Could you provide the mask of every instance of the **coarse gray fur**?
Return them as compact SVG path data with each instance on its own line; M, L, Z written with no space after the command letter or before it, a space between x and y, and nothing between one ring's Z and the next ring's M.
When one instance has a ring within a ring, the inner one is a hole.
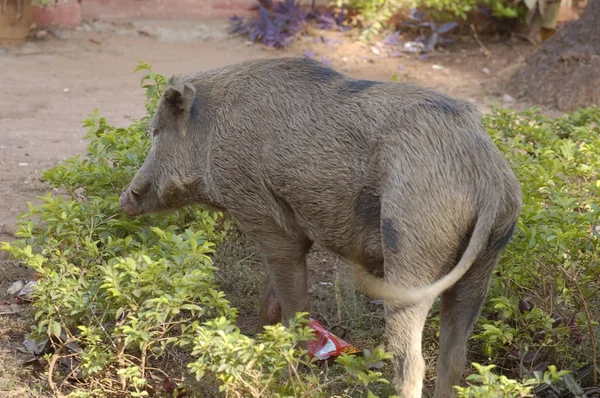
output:
M247 235L253 239L264 257L269 277L260 314L260 325L288 321L296 312L309 310L305 257L314 241L351 262L362 290L375 297L384 298L389 348L395 355L396 388L401 397L420 397L425 366L421 353L421 335L428 311L436 296L442 294L440 347L435 394L437 398L454 396L452 386L459 383L466 364L466 342L484 302L494 268L515 227L521 206L521 190L515 175L483 127L479 112L470 104L415 85L351 79L313 60L298 58L257 60L192 74L175 76L170 80L152 122L153 144L147 159L121 197L122 210L131 215L164 210L199 203L227 211Z

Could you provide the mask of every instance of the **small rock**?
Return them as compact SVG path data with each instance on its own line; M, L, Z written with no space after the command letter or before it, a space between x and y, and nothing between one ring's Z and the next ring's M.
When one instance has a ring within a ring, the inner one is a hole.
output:
M76 26L75 29L76 31L80 32L84 30L85 29L81 26Z
M8 223L10 224L4 224L0 229L0 233L6 234L11 236L16 237L19 228L17 225L13 223Z
M490 70L488 68L484 67L483 69L482 67L482 72L486 74L490 74Z
M144 36L154 38L156 37L156 34L153 32L151 30L142 28L143 29L138 29L137 33L138 32L141 36Z
M50 33L59 39L66 39L68 36L67 32L64 31L64 30L57 28L52 28L50 31Z
M44 39L48 37L48 32L44 30L39 30L41 31L36 32L35 37L38 39Z
M7 147L4 145L0 145L0 149L4 149Z
M99 45L102 43L100 36L94 34L90 38L89 36L89 41L92 43Z
M381 54L381 51L376 47L372 46L371 49L371 50L374 54L379 55Z
M21 162L17 164L19 165L17 166L23 167L28 166L28 163L26 162Z
M349 60L350 59L346 56L342 57L342 59L343 62L348 62Z
M425 49L425 45L424 44L420 42L411 41L409 42L404 43L404 51L406 52L415 53L419 53Z
M13 296L20 292L23 287L24 287L24 283L21 281L16 281L7 289L7 293L11 296Z
M70 89L69 88L65 88L64 87L63 92L68 93L70 92Z
M20 291L19 293L19 297L24 298L29 295L33 292L33 289L36 284L36 282L34 281L28 281Z
M432 68L435 70L440 70L444 69L444 67L440 65L435 64L431 66L433 67Z
M40 341L33 340L29 335L26 335L21 347L17 348L20 352L27 353L33 356L38 356L43 353L45 348L48 343L48 339L44 339Z
M503 99L504 102L507 103L514 103L516 100L511 96L507 94L504 94Z

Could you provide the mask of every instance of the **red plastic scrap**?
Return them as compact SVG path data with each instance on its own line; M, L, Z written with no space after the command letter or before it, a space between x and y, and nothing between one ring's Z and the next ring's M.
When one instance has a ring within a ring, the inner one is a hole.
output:
M351 354L360 353L360 350L342 339L336 336L328 331L314 319L310 319L310 326L315 332L316 340L312 340L308 342L310 356L315 357L320 360L326 360L341 355L342 353Z

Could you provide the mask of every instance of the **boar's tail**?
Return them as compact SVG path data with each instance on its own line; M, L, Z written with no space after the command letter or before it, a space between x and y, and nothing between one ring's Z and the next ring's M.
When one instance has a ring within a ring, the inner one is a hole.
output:
M455 267L446 275L430 285L414 289L403 289L391 283L373 275L359 265L353 265L353 270L357 279L360 290L371 297L385 300L395 305L402 306L409 306L436 297L456 284L470 268L482 251L487 247L496 215L496 206L488 204L481 210L469 242L461 258Z

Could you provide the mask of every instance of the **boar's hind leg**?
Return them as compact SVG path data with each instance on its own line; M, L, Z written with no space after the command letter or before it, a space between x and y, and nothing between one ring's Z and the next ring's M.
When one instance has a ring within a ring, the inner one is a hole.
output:
M437 366L437 375L435 393L436 398L443 398L457 396L453 386L459 384L466 366L466 345L473 326L479 315L486 298L494 269L504 248L510 239L514 228L514 224L506 228L499 228L490 239L490 246L476 261L465 275L450 289L442 294L441 301L441 313L440 354Z
M440 203L427 199L432 196L418 191L412 195L408 195L395 201L384 199L382 206L381 237L383 250L385 278L392 286L396 286L400 289L414 289L429 285L442 277L453 266L452 262L461 243L460 235L468 233L469 211L460 208L444 209ZM429 297L413 305L405 306L394 305L393 301L385 302L385 312L389 349L394 354L393 363L395 371L395 385L398 396L405 398L418 398L422 396L423 380L425 373L425 364L422 354L422 333L428 314L435 297ZM455 229L455 225L465 225Z
M389 348L394 355L393 364L396 374L395 384L398 395L404 398L416 398L421 397L425 368L425 364L421 352L422 331L430 308L433 303L432 299L409 307L399 308L385 304L387 330L389 338Z
M485 262L477 262L473 264L471 269L449 290L443 293L441 299L440 330L440 353L437 365L437 375L434 397L439 398L448 398L456 396L453 386L459 384L466 366L466 345L473 326L479 314L486 297L493 267L497 260L497 255Z
M288 325L290 319L294 318L296 312L308 312L309 308L306 256L310 249L312 243L302 231L297 229L292 232L286 231L274 224L267 224L262 222L260 226L252 226L244 228L247 234L255 243L264 260L268 276L268 281L261 306L261 317L260 322L273 323L278 316L284 325Z

